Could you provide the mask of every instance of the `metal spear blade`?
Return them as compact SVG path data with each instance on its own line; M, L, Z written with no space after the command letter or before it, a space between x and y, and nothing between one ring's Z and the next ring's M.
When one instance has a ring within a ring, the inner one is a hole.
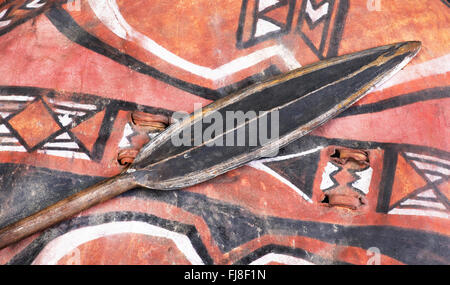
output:
M363 51L326 60L280 75L269 80L252 86L214 102L191 115L179 123L173 125L144 147L128 171L134 175L142 186L154 189L167 190L190 186L212 178L255 159L272 154L285 145L303 136L340 113L402 68L417 54L421 46L421 42L402 42ZM274 117L278 120L278 135L265 141L258 139L252 141L251 135L259 136L262 131L269 132L275 130L271 124L266 131L261 126ZM234 112L243 112L244 120L235 119L232 123L227 116ZM178 146L181 136L185 143ZM244 116L253 112L256 116ZM211 135L205 138L205 132ZM239 142L239 136L245 140Z

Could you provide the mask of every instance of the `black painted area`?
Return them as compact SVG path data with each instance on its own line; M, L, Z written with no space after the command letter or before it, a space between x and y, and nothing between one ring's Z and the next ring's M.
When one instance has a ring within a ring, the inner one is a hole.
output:
M398 156L398 152L392 149L386 149L384 153L383 168L380 185L379 188L379 192L377 204L377 209L376 207L377 212L387 213L389 209L390 200L395 176L395 171L397 166Z
M422 102L432 100L436 100L441 99L450 98L450 86L445 86L443 87L438 87L427 89L422 90L415 92L378 101L378 102L356 106L351 107L339 115L337 117L344 117L364 114L380 112L391 109Z
M27 217L75 193L105 178L85 175L78 175L68 172L59 171L25 165L9 164L0 164L0 183L1 187L0 194L0 203L1 207L0 216L0 228Z
M309 197L311 198L314 180L313 178L315 175L316 170L320 157L320 151L299 157L281 161L268 162L264 164L269 167L283 177L284 177L298 188Z
M339 4L341 6L339 6L331 36L328 51L326 56L329 58L329 57L333 57L338 55L339 47L342 37L344 30L346 19L350 5L349 0L341 0Z

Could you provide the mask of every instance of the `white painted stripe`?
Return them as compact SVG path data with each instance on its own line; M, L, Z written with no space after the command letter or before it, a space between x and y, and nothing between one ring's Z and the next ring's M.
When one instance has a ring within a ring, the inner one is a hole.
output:
M396 208L392 210L387 214L406 215L425 216L429 216L443 218L448 219L450 218L449 214L444 212L438 211L429 210L413 209L402 209Z
M429 190L425 191L417 195L419 197L434 198L436 198L436 196L433 190Z
M144 222L134 221L128 221L124 222L115 222L81 228L69 232L54 239L41 251L32 264L48 264L55 265L59 260L79 246L90 241L104 237L120 234L129 233L139 234L170 239L174 242L177 247L193 265L202 265L203 261L195 250L191 242L187 236L156 226Z
M10 132L8 128L4 125L2 125L4 124L0 125L0 134L10 134Z
M323 4L315 10L312 5L310 1L311 0L307 0L306 9L306 13L308 14L311 19L313 23L319 20L323 17L328 14L329 8L329 3L327 2Z
M428 207L432 208L441 209L445 210L446 208L442 203L427 201L417 200L413 199L409 199L401 203L401 205L414 205Z
M309 203L313 203L311 199L302 191L297 187L289 181L262 163L258 161L253 161L247 164L247 165L254 168L265 172L271 175L292 189L304 199Z
M57 106L62 106L76 109L91 110L89 111L97 110L97 105L87 104L78 103L66 101L56 101L53 99L49 99L49 102Z
M8 10L9 9L5 9L1 11L0 14L0 19L4 17Z
M33 0L33 1L27 4L26 7L28 8L32 8L34 9L39 8L45 5L46 3L46 1L42 2L44 3L38 3L42 0Z
M67 158L78 159L90 160L89 156L88 156L84 153L70 151L56 150L39 150L36 152L43 154L61 157Z
M250 265L265 265L271 262L275 262L287 265L314 265L314 264L308 261L301 258L291 256L282 254L272 253L270 253L265 255L250 263Z
M450 54L437 58L431 60L420 64L412 65L407 67L401 72L397 73L392 79L376 89L378 91L397 85L433 75L445 74L450 71Z
M425 173L425 176L429 179L430 179L431 182L434 182L438 180L443 179L441 178L443 177L434 175L427 173Z
M450 175L450 169L443 168L436 165L422 162L417 161L413 161L416 166L420 169L422 170L426 170L435 171L441 173L445 175Z
M0 112L0 116L3 118L9 117L8 116L12 113L7 112Z
M44 143L44 147L62 147L71 149L75 149L77 150L79 149L79 145L77 143L73 142L49 142L45 144Z
M424 155L413 153L405 152L405 153L407 156L416 158L428 160L433 161L444 164L448 165L450 168L450 161L442 159L432 156Z
M35 97L26 96L18 95L0 95L0 101L31 101L35 99Z
M331 179L331 175L334 171L339 170L339 168L330 162L328 162L324 169L323 173L322 174L322 179L320 187L321 190L324 190L329 188L335 185L335 182Z
M0 21L0 28L3 27L8 26L11 22L11 20L7 20L5 21Z
M215 69L195 64L188 61L174 54L157 43L145 35L137 31L129 25L120 12L115 0L88 0L93 11L100 21L114 33L121 38L135 43L142 47L149 52L170 64L196 75L215 81L259 63L273 56L279 56L285 61L287 66L292 65L292 57L286 59L284 56L285 48L281 45L271 46L254 52L248 55L233 60Z
M296 69L302 67L302 66L297 60L291 50L285 47L284 45L280 44L278 47L278 52L280 56L284 61L287 67L291 70Z
M0 151L9 151L22 152L26 152L26 149L24 147L20 146L0 146Z
M72 111L59 109L55 109L55 113L67 115L79 116L83 116L87 114L85 112L77 111Z
M0 28L3 27L4 27L10 24L11 22L11 20L7 20L3 21L0 21ZM9 9L4 9L4 10L0 12L0 19L4 17L6 14L8 10Z
M19 141L16 138L12 137L0 137L0 144L3 143L16 143Z
M278 156L271 158L266 158L258 160L256 161L263 163L269 162L280 161L290 159L307 155L314 153L324 148L322 147L324 146L320 146L303 152L293 154L282 156Z

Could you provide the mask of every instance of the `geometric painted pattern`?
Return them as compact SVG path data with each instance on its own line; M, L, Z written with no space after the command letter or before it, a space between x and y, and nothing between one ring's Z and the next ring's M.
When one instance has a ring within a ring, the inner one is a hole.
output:
M89 125L89 122L94 120L99 112L103 111L107 100L97 100L87 103L75 102L67 98L56 96L51 92L44 95L31 92L30 94L12 94L4 94L0 96L0 104L1 124L0 128L3 137L0 143L0 151L20 151L35 152L55 156L90 160L92 157L92 143L87 141L85 136L80 133L78 135L72 130L84 124ZM89 130L89 134L96 133ZM101 127L101 122L96 124Z
M330 45L330 41L338 40L340 36L337 30L331 31L332 19L336 19L335 23L340 22L347 11L348 7L348 1L344 1L326 0L322 1L314 0L305 0L301 1L291 0L243 0L237 33L237 42L236 46L239 48L247 48L267 40L280 37L288 34L293 30L296 32L307 46L318 58L322 59L337 54L334 46Z
M71 159L89 160L95 162L100 161L103 157L106 145L111 133L117 116L120 111L131 112L138 108L137 104L119 100L113 100L88 94L61 92L49 89L30 87L0 86L0 152L10 152L35 153ZM126 137L119 142L119 147L130 146L131 138L137 134L127 124L124 131ZM161 108L156 108L140 105L139 109L148 113L164 114L170 116L171 112Z
M241 48L245 48L254 45L267 39L280 36L289 32L291 28L291 24L293 19L293 15L296 2L295 0L261 0L257 1L253 0L243 0L242 9L239 28L238 27L237 46Z
M450 174L450 161L442 158L438 157L410 152L404 152L398 156L396 178L395 176L391 197L391 203L388 214L428 216L450 219L450 204L447 194L449 185L448 182ZM409 174L406 181L400 182L402 173L400 168L408 169Z
M351 175L354 178L346 184L357 192L362 194L367 195L369 191L369 188L372 178L373 169L369 166L362 169L345 169L344 173L345 172ZM322 178L320 188L324 192L333 189L340 185L335 176L339 173L342 173L343 167L331 162L327 162L327 163L322 174ZM347 176L347 174L343 174Z

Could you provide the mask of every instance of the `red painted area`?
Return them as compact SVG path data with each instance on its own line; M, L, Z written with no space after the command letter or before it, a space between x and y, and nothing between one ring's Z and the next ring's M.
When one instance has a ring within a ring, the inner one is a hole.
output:
M407 105L401 108L390 109L382 112L373 113L369 115L359 115L335 119L312 132L315 135L331 138L335 138L365 141L371 141L391 143L418 144L443 150L450 151L450 138L449 129L447 125L450 120L450 109L445 107L450 103L450 99L442 99L440 100L432 100L414 104Z
M104 117L105 113L105 111L103 111L98 113L91 118L85 121L74 128L73 127L72 131L84 144L91 152L92 148L97 139L94 135L93 137L92 134L99 133L102 121Z
M442 35L446 33L446 27L441 24L448 22L449 18L448 11L441 1L415 1L413 3L406 1L392 1L388 3L382 3L380 11L369 11L366 0L356 0L351 2L347 19L347 23L352 27L344 30L343 39L340 50L340 54L349 53L359 49L365 49L380 44L419 39L422 43L422 50L418 55L413 64L422 62L448 54L448 47L440 42Z
M447 179L447 181L445 181L441 184L437 186L441 192L445 195L446 198L450 200L450 183Z
M33 147L45 139L53 133L59 130L60 128L45 107L42 101L38 101L26 107L24 111L10 119L9 123L19 134L24 140L28 146Z
M58 262L59 265L77 265L81 264L86 265L189 265L191 264L177 247L175 243L169 239L136 234L118 234L112 236L96 239L81 245L62 258Z

